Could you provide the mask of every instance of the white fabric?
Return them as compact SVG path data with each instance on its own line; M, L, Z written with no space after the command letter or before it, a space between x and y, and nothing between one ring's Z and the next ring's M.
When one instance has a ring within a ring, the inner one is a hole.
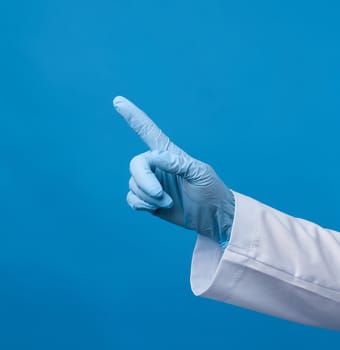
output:
M319 226L305 220L292 217L241 194L235 192L235 216L229 244L223 253L219 245L208 238L198 235L191 266L191 286L195 295L202 296L304 324L340 330L340 233Z

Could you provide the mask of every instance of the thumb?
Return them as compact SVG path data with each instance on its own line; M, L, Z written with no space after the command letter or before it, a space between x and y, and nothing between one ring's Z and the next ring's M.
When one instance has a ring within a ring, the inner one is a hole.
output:
M183 152L178 154L168 151L150 151L148 157L149 163L151 168L156 167L164 171L172 174L179 175L188 180L193 180L198 179L207 171L204 167L204 163L200 162Z

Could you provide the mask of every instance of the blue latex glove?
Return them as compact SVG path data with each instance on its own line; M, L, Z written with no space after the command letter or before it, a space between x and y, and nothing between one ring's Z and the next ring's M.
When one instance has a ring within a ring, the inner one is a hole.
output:
M229 240L234 213L234 197L232 192L221 180L209 165L190 156L174 144L170 140L155 124L147 115L128 100L123 97L117 96L112 103L117 111L148 146L150 150L134 157L130 163L131 177L129 183L130 190L127 195L127 202L133 209L148 211L157 216L170 222L195 231L200 234L209 237L218 242L223 249Z

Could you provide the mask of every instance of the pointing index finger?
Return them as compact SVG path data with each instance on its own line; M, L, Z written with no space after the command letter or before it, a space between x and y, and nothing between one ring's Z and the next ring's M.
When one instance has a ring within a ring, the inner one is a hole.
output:
M170 141L170 140L157 126L146 114L129 100L121 96L116 96L113 101L113 105L116 110L126 121L129 125L140 137L147 145L151 150L157 150L161 151L170 150L179 152L181 150Z

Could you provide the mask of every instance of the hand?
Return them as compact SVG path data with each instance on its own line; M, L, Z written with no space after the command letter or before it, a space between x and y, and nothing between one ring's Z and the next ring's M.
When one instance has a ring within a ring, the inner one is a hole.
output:
M145 113L124 97L118 96L112 101L115 109L148 146L150 150L134 157L130 163L131 177L129 183L130 190L127 195L127 202L133 209L147 211L163 219L186 228L193 230L216 241L224 248L229 239L234 213L234 197L232 192L221 180L209 165L193 158L174 144L170 140Z

